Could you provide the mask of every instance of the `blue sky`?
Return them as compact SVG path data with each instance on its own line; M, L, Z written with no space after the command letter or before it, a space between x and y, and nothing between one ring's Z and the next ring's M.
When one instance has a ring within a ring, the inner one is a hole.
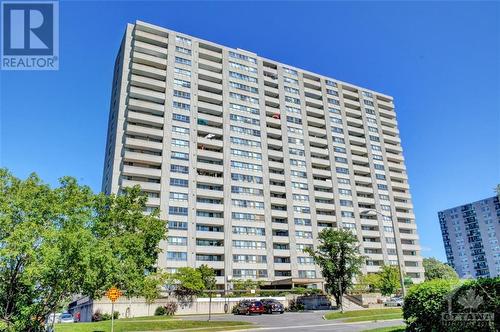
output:
M500 181L500 51L500 8L498 2L253 2L73 2L65 2L60 5L60 70L55 72L0 72L1 141L0 164L11 169L18 177L25 177L34 170L47 182L55 184L59 176L72 175L95 190L100 189L113 64L126 23L139 19L229 46L250 50L263 56L394 96L424 256L434 256L445 259L436 211L493 195L493 186Z

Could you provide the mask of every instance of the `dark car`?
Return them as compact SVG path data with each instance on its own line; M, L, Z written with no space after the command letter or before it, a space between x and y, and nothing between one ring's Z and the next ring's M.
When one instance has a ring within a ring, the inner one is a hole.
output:
M261 301L263 304L264 308L264 312L267 313L271 314L275 312L280 312L278 313L283 314L284 312L284 306L278 301L274 299L262 299Z
M249 300L244 300L239 303L236 308L235 311L236 314L244 314L246 315L257 314L261 315L264 311L264 307L262 302L261 301Z

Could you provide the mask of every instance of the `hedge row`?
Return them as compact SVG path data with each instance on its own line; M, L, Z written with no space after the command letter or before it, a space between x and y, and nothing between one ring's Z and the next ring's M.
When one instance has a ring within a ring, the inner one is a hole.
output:
M403 316L407 324L407 331L413 332L428 331L500 331L500 277L495 278L487 278L467 281L461 284L459 280L432 280L413 286L405 298L403 309Z

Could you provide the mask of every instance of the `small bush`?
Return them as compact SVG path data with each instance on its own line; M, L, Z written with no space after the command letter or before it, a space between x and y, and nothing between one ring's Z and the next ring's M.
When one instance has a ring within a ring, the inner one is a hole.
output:
M165 311L165 315L171 316L175 314L177 312L178 308L178 304L175 302L167 302L164 307Z
M162 316L166 315L166 311L165 307L161 306L160 306L158 307L157 307L154 313L155 316Z
M103 315L100 309L99 309L95 311L92 316L92 321L94 322L98 322L103 320Z
M304 306L303 303L298 302L300 301L294 300L293 299L289 301L289 305L288 306L287 311L293 312L302 311L304 310Z
M430 281L424 282L411 288L404 300L403 311L403 316L407 325L407 331L411 332L415 331L426 331L441 330L441 314L446 308L446 300L448 293L454 289L458 283L456 280L443 280L438 279Z

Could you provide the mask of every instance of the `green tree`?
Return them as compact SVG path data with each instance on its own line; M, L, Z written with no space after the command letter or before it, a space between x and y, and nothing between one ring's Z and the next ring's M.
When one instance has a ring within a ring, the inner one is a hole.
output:
M204 284L201 272L197 269L189 267L181 267L172 276L172 280L174 284L175 294L180 300L190 300L193 296L197 296L201 294L204 288Z
M204 286L204 290L208 290L210 291L215 290L216 286L216 277L214 269L205 264L200 265L197 269L200 273L202 281Z
M423 266L425 271L424 275L426 280L441 279L458 279L458 275L454 269L448 265L441 262L435 258L423 258Z
M397 266L389 265L383 265L381 269L377 274L378 276L377 287L383 295L391 295L395 293L400 289L400 276L399 271Z
M159 219L157 212L147 216L143 212L147 199L138 188L126 189L123 195L95 195L88 186L80 186L74 178L65 177L60 180L60 187L52 188L43 182L34 173L24 180L18 179L5 169L0 169L0 321L6 331L40 331L47 315L60 307L74 294L88 295L93 298L102 296L106 289L114 285L124 290L127 296L141 295L143 288L145 276L152 272L157 258L159 241L165 237L165 223Z
M360 255L359 245L356 236L349 230L326 228L318 234L319 244L316 250L307 248L306 251L314 260L317 265L321 268L323 276L326 282L325 288L327 292L333 295L338 305L342 308L342 297L348 289L352 287L353 283L353 278L359 274L365 257Z

